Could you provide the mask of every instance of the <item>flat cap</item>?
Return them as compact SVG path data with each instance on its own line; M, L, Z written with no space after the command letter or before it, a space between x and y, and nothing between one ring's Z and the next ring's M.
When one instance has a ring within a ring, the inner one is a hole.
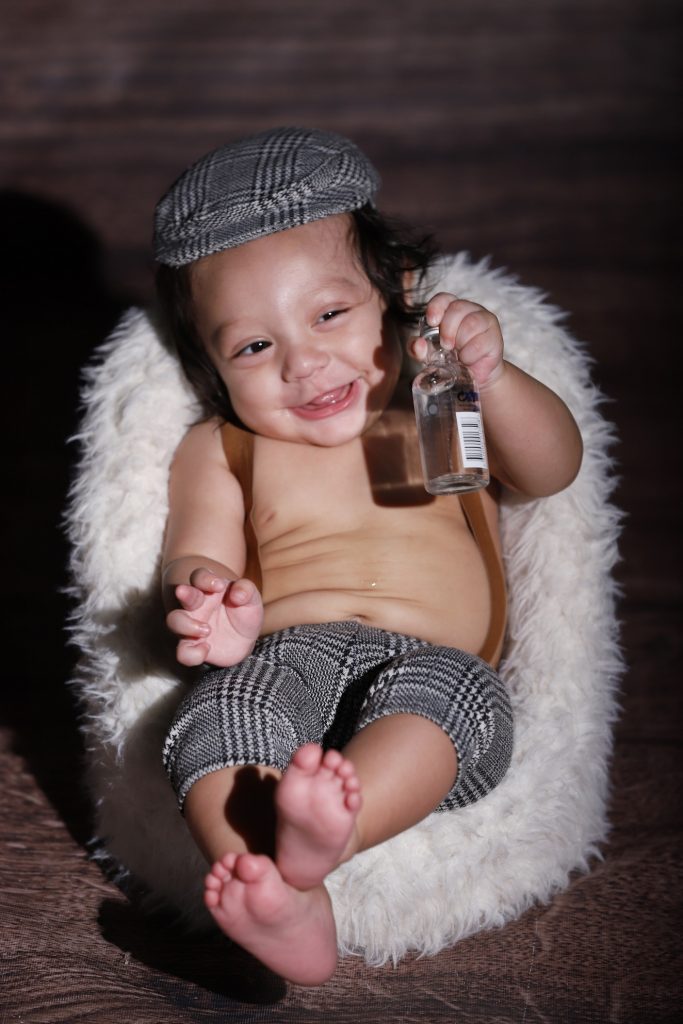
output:
M380 184L379 175L365 155L349 140L337 134L310 129L284 127L260 133L216 149L202 158L183 173L159 202L155 210L154 251L157 262L173 267L179 267L216 252L283 230L336 214L352 211L371 201Z

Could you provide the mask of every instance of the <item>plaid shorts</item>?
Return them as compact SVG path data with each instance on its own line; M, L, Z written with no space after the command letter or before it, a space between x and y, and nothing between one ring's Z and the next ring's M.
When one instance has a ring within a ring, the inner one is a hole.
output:
M179 707L164 744L163 759L181 808L191 786L203 775L232 765L265 765L285 771L296 749L310 741L327 748L341 749L355 733L377 719L397 713L417 714L436 723L450 736L458 754L458 779L438 810L463 807L485 796L503 779L511 760L513 731L511 707L503 682L486 662L463 651L348 621L291 627L260 638L252 654L234 667L207 669Z

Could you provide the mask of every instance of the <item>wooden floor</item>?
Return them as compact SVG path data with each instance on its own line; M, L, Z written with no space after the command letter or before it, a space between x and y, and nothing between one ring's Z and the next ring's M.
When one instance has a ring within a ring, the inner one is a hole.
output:
M680 384L672 366L680 340L680 197L671 148L677 138L674 80L681 43L677 2L668 0L426 0L421 4L319 0L165 0L74 3L25 0L4 12L1 223L7 266L3 278L6 438L4 514L9 561L4 594L4 676L0 713L1 1024L246 1022L564 1022L638 1024L682 1019L681 946L681 533ZM282 122L321 125L353 135L384 174L383 208L435 230L444 248L491 256L571 311L570 328L588 343L620 437L618 502L626 513L619 571L624 646L628 662L612 769L611 838L601 861L557 898L499 931L478 934L436 957L377 970L346 959L329 985L311 991L273 981L218 939L193 940L162 921L142 919L88 857L89 811L80 792L80 744L65 681L72 658L64 643L64 545L58 529L71 455L64 442L76 424L77 369L130 302L147 302L152 291L148 243L153 202L186 162L228 137Z

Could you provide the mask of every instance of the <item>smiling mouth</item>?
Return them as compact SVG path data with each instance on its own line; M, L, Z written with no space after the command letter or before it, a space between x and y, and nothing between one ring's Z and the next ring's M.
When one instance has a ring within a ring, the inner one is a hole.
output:
M309 402L300 406L294 407L292 411L297 415L307 419L320 419L329 417L345 410L355 399L357 392L357 386L355 381L321 393Z

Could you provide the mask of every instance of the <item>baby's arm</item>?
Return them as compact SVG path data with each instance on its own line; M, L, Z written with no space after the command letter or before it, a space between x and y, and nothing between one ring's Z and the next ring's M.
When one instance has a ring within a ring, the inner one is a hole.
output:
M439 325L443 346L456 349L459 358L471 371L482 397L482 405L491 472L501 483L530 497L550 495L569 485L578 472L582 457L582 441L577 425L565 404L554 392L503 358L503 337L496 316L481 306L446 293L439 293L430 300L426 310L427 322L433 326ZM420 359L426 354L426 344L423 340L414 346L414 354Z
M217 424L213 421L194 426L182 441L174 458L169 481L169 512L164 551L162 580L168 627L178 637L177 658L183 665L194 666L206 661L221 666L236 664L250 653L259 634L263 617L261 596L252 582L242 577L246 559L246 547L243 528L244 506L240 485L228 468Z

